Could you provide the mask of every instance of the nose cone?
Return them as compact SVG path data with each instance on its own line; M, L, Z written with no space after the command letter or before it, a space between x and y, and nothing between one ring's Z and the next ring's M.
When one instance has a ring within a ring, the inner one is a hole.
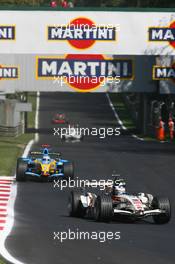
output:
M47 176L49 175L50 165L51 164L43 164L42 167L42 175Z

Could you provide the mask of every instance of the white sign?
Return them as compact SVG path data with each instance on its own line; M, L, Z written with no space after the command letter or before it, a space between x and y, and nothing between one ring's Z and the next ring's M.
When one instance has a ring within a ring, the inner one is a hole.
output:
M175 55L175 13L165 12L119 12L115 11L111 12L97 11L99 12L83 11L38 11L4 11L0 10L0 54L77 54L106 54L129 55Z

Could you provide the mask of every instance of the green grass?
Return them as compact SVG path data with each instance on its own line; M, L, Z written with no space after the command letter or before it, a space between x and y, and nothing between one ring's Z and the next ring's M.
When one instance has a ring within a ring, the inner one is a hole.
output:
M32 112L28 112L27 117L28 124L28 128L33 128L35 124L35 120L36 104L36 93L30 93L28 96L28 102L32 103Z
M124 126L128 129L135 129L135 127L134 122L133 122L129 112L126 107L122 98L122 94L112 93L111 92L110 97L119 117L123 123ZM154 136L149 135L145 136L146 135L136 133L137 136L144 139L144 140L149 141L157 141L156 137ZM166 141L170 141L169 135L167 133L166 137Z
M0 264L6 264L6 262L0 258Z
M24 134L17 137L0 137L0 175L2 175L9 176L14 174L14 169L15 171L17 157L18 157L22 154L24 149L27 144L34 136L33 134ZM30 94L29 99L28 101L32 103L32 105L33 111L29 114L28 115L28 126L30 127L34 127L35 114L36 104L36 98L35 94Z
M29 141L33 138L33 134L24 134L22 135L14 138L12 137L1 137L0 140L0 175L4 175L6 176L13 175L17 157L21 155L25 147Z
M111 93L110 95L110 99L111 99L114 106L120 119L123 123L124 126L128 129L134 129L135 127L134 122L133 122L129 112L126 107L122 98L122 95L120 94L115 93Z

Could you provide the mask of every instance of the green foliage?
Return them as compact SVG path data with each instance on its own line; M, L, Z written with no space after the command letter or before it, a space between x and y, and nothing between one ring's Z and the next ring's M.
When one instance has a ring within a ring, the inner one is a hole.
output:
M175 1L173 0L74 0L77 4L77 6L94 6L98 7L102 6L113 7L111 6L118 7L158 7L162 8L171 7L175 7ZM49 6L51 0L0 0L0 5L3 6L3 5L10 6L23 6L21 5L30 6ZM61 0L57 0L58 4Z
M84 3L84 6L104 6L113 7L111 6L120 7L158 7L162 8L171 7L175 7L175 1L173 0L106 0L85 0L87 1L82 0L78 0L78 3L82 3L81 4L82 7Z
M7 263L0 258L0 264L7 264Z
M12 6L21 5L19 6L24 5L33 6L37 6L41 5L44 1L45 0L0 0L0 5L4 5L8 6L7 5Z

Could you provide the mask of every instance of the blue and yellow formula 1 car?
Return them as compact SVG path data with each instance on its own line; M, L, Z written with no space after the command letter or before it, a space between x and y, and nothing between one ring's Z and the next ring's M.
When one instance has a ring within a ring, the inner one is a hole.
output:
M30 152L29 156L26 158L18 158L17 162L16 173L16 181L27 181L25 180L34 178L43 181L49 181L60 178L66 179L70 178L73 179L74 175L74 168L73 163L66 160L62 159L60 153L50 152L49 151L48 147L42 146L42 151L38 152L36 151Z

